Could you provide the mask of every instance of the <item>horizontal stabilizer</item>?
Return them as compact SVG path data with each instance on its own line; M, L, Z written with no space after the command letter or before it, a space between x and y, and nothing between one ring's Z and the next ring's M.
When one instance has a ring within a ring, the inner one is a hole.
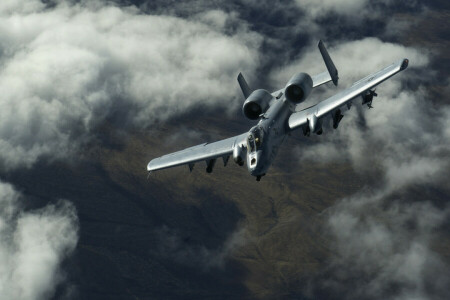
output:
M312 76L311 77L313 81L313 87L316 87L321 85L330 81L332 81L331 77L328 71L326 71L319 74Z
M249 98L248 97L251 93L252 92L247 83L242 73L239 73L238 77L237 78L239 84L245 98Z

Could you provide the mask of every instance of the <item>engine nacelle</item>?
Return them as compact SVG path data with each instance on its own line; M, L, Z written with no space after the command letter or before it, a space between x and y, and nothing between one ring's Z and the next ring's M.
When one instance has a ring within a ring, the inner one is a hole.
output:
M311 91L313 87L313 83L312 79L309 74L303 73L297 73L290 79L286 86L285 91L285 96L292 104L297 104L303 101L307 98Z
M233 151L233 158L235 162L241 166L244 164L245 153L244 152L243 148L240 146L236 146Z
M260 115L266 111L269 107L269 104L273 97L269 92L263 89L259 89L252 92L246 100L243 105L243 114L249 119L254 120L258 119Z

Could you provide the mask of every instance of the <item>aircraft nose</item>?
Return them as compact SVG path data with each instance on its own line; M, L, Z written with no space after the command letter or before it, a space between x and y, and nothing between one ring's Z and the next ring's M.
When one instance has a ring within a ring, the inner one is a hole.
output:
M256 153L252 153L249 155L248 162L248 167L251 174L251 175L255 176L260 175L262 167L261 157L262 155L261 151L257 151Z

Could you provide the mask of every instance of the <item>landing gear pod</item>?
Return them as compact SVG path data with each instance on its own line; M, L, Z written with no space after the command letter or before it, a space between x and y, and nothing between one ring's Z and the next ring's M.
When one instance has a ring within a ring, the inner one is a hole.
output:
M239 166L243 166L244 164L244 158L245 154L242 148L242 146L236 146L233 151L233 159Z

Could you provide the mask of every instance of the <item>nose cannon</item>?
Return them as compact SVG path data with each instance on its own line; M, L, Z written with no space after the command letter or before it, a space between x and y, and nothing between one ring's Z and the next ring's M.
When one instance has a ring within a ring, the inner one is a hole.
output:
M264 164L263 160L262 159L262 152L263 151L259 150L258 151L252 152L248 154L247 159L247 166L249 171L251 175L255 176L257 181L260 181L261 177L265 175Z

